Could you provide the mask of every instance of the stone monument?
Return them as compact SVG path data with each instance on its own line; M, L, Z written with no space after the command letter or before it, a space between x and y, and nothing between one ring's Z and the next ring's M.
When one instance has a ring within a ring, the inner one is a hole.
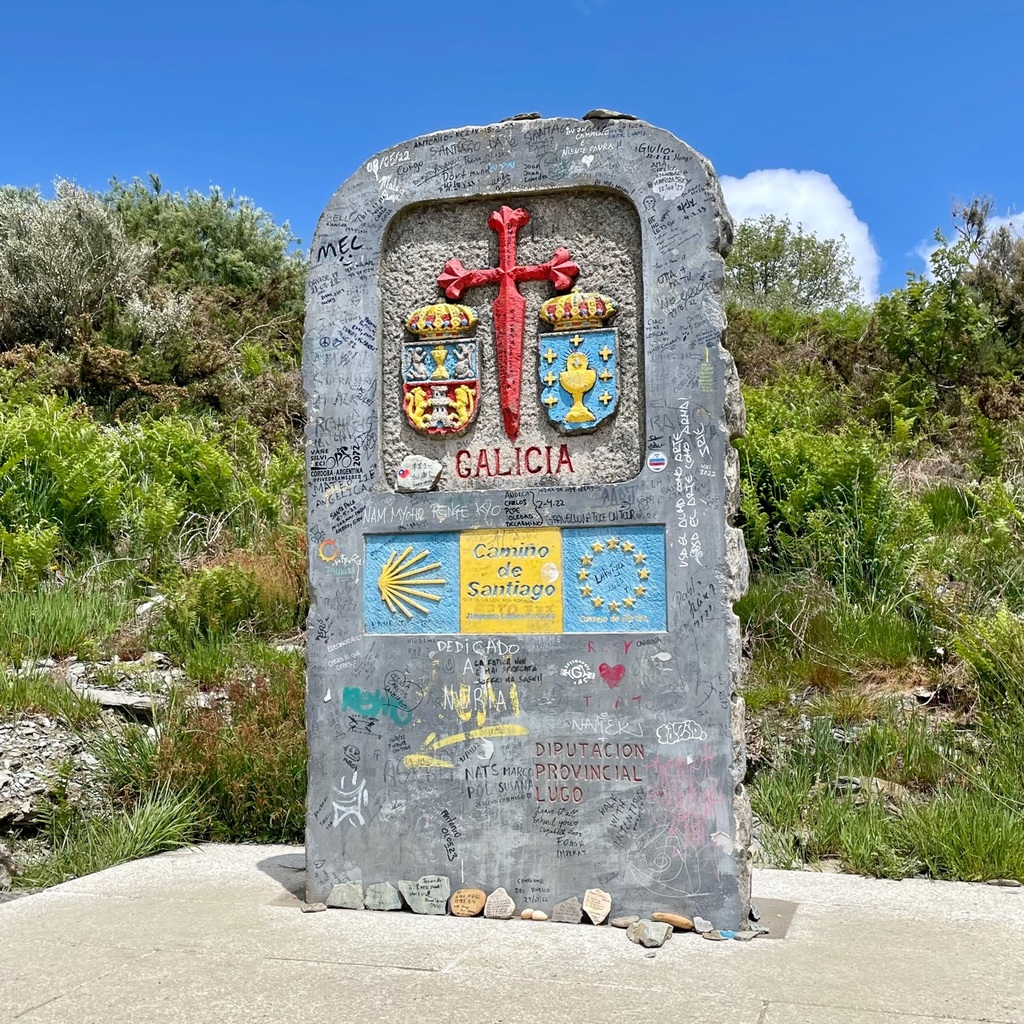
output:
M510 905L540 911L600 889L618 914L696 913L727 929L743 924L749 900L748 812L744 793L739 627L731 605L745 590L746 560L740 533L727 524L738 498L738 462L729 440L743 430L743 410L734 365L723 346L722 261L733 231L711 164L670 134L640 121L600 112L583 120L525 118L422 136L374 156L340 187L321 216L311 248L305 358L311 609L308 632L308 899L319 901L348 884L401 888L428 876L432 913L449 889L507 890Z

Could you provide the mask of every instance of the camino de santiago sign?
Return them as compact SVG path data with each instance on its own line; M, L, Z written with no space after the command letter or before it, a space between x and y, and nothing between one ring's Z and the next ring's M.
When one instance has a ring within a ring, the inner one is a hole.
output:
M740 535L727 522L737 503L737 458L729 440L742 430L743 412L733 362L723 347L722 257L733 232L711 164L673 136L638 120L598 112L584 120L525 118L432 134L394 147L368 160L334 195L321 217L311 249L305 346L311 608L308 635L308 898L342 905L470 914L480 891L496 894L488 905L545 910L596 887L608 893L614 913L696 913L727 929L741 925L749 902L748 815L743 788L742 703L734 694L740 663L738 622L731 608L746 584L746 562Z

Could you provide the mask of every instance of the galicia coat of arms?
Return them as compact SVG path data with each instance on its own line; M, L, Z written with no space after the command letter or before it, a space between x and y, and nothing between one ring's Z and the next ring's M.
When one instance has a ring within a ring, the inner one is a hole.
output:
M570 293L553 297L541 305L540 318L554 327L554 332L539 335L539 371L542 401L550 421L558 428L569 433L583 433L593 430L614 413L619 401L617 335L615 328L603 326L617 311L615 300L595 292L584 293L575 289Z
M407 420L416 431L429 435L460 434L476 419L480 398L478 346L475 339L464 337L479 322L476 313L465 305L438 303L417 309L406 319L406 328L417 340L404 343L402 356L403 406Z

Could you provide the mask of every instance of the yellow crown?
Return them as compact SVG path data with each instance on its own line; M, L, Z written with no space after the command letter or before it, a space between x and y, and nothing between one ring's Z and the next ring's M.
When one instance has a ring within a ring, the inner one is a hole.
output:
M454 338L471 330L478 322L478 318L474 310L465 305L445 303L437 303L416 309L406 319L406 328L411 333L430 340Z
M541 304L539 317L559 330L574 330L580 328L601 327L604 321L614 315L618 310L616 302L608 296L595 292L580 292L577 288L566 294L554 296Z

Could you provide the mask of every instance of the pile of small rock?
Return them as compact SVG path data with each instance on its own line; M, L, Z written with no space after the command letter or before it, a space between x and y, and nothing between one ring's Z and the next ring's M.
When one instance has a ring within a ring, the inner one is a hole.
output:
M386 881L365 886L358 881L335 884L324 903L303 904L302 912L317 912L335 908L362 910L399 911L406 909L418 914L469 917L481 916L492 919L507 920L516 916L516 904L505 888L499 887L489 894L478 888L461 888L452 892L449 877L435 874L422 876L417 880L399 880L396 885ZM636 915L612 918L609 923L613 927L625 929L629 940L648 948L662 946L674 931L693 932L711 940L735 939L746 941L768 932L767 928L755 924L743 931L717 929L701 917L690 918L668 911L651 913L651 919L641 919ZM523 920L579 924L586 918L591 924L600 925L608 920L612 904L612 896L602 889L592 888L585 891L582 901L574 896L554 904L550 913L528 906L517 915Z

